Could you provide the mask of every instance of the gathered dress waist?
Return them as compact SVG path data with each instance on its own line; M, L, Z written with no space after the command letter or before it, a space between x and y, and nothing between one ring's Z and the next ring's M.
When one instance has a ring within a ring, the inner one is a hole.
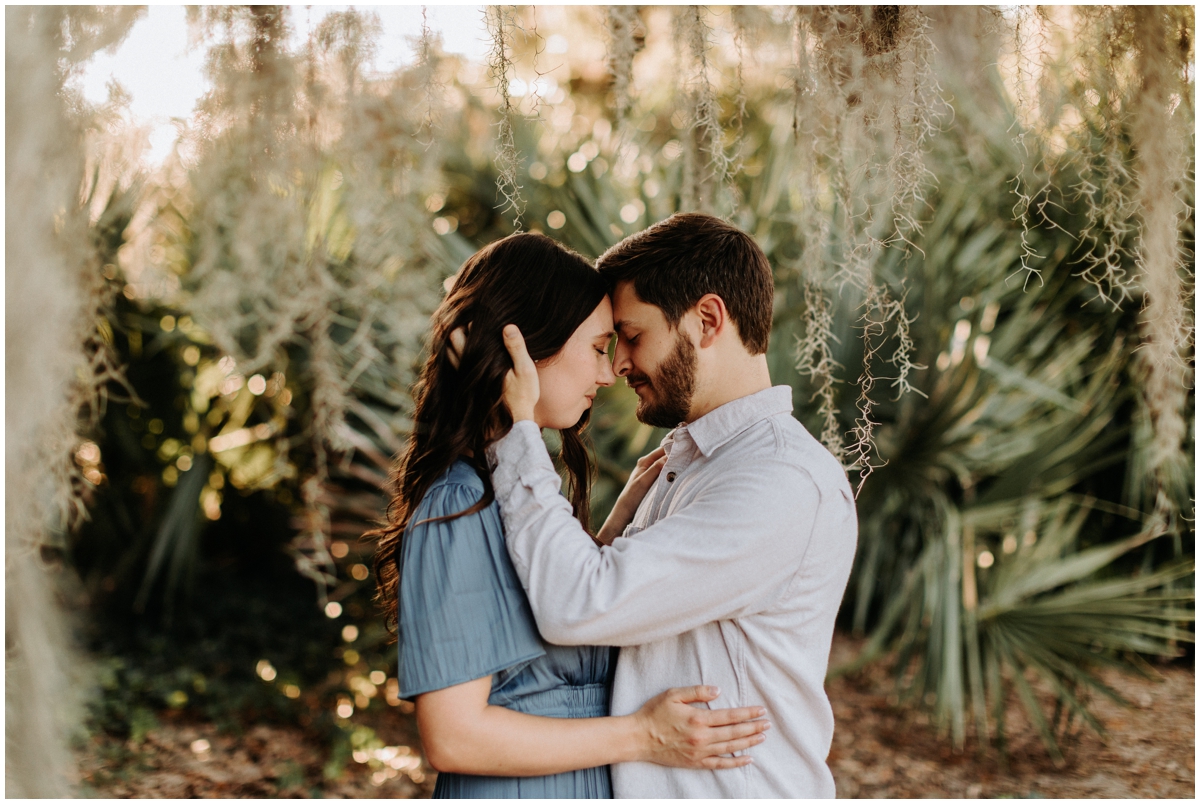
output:
M602 717L609 715L609 693L607 685L602 682L575 686L567 686L523 694L499 704L509 709L527 714L550 717L577 718Z

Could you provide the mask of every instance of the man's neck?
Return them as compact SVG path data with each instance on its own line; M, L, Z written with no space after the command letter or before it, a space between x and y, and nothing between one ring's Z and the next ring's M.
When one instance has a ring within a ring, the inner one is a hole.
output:
M687 424L693 422L715 409L725 404L770 388L771 382L765 353L751 357L732 366L723 366L720 376L706 383L699 383L695 391L687 420Z

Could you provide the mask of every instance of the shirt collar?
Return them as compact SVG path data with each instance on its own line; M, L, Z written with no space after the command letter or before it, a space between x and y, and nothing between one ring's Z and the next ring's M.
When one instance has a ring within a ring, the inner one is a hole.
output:
M763 390L721 405L693 422L676 428L667 438L682 430L686 431L706 459L715 451L756 423L776 414L793 412L791 386L781 385Z

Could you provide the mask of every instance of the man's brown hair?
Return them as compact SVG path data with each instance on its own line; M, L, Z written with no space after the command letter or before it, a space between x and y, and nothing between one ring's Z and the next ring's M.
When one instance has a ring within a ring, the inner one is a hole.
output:
M685 312L697 303L702 296L713 293L722 299L744 345L752 355L766 353L772 319L774 288L770 265L763 252L750 236L719 218L699 213L678 213L614 245L598 259L597 268L613 289L621 281L632 281L635 292L641 300L659 307L672 327L677 325Z

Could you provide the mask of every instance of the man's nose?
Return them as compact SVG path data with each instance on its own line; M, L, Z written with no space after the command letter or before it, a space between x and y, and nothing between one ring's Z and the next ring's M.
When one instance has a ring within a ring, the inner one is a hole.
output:
M633 367L628 355L628 350L619 337L614 349L614 355L612 365L612 369L616 376L623 377L627 376Z

